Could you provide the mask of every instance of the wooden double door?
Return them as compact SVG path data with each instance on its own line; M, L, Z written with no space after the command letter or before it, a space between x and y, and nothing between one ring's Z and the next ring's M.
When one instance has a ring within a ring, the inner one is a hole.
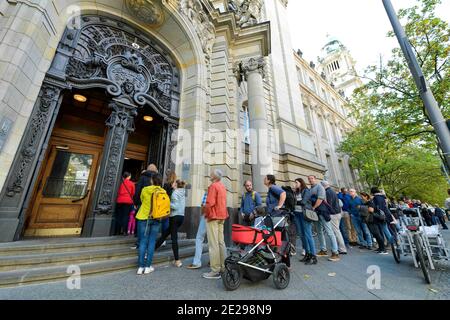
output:
M91 143L57 137L52 137L46 159L43 163L31 206L31 212L25 236L59 236L80 235L90 203L95 185L95 180L98 170L103 146Z

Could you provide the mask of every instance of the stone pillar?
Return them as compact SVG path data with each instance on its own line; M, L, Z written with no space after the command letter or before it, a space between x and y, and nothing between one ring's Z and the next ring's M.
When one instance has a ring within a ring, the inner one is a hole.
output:
M264 179L265 175L273 173L273 165L270 144L270 140L267 122L267 112L265 103L263 79L265 63L264 57L252 58L241 63L241 70L247 83L248 91L248 106L250 129L250 149L252 169L252 177L254 190L258 192L267 192L266 187L264 185Z
M117 193L121 180L121 175L125 152L127 145L129 133L134 132L134 118L137 114L137 107L132 105L125 104L114 100L109 106L113 110L105 125L109 128L105 142L102 159L94 193L95 196L90 214L85 223L83 230L83 236L97 237L108 236L111 234L114 217L115 201Z

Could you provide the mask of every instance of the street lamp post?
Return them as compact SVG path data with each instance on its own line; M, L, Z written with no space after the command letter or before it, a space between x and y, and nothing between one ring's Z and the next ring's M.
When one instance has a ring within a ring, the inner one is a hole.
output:
M442 151L446 160L447 167L450 168L450 131L448 130L446 122L432 93L423 74L423 73L412 50L411 45L399 20L390 0L382 0L387 13L403 53L407 61L408 65L420 94L422 100L429 118L439 140Z

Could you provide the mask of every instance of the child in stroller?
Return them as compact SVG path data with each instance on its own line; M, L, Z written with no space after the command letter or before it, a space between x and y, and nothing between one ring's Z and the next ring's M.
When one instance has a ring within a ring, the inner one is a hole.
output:
M265 208L257 208L257 215L262 217L254 228L245 226L237 225L232 226L232 241L238 244L247 245L248 250L234 249L230 249L230 255L225 262L225 269L222 275L222 280L224 285L227 290L235 290L240 286L242 278L246 279L253 282L260 281L267 279L273 274L273 283L277 289L284 289L289 285L290 277L289 267L285 262L289 263L289 250L290 246L287 240L287 220L290 212L281 211L275 216L266 215Z

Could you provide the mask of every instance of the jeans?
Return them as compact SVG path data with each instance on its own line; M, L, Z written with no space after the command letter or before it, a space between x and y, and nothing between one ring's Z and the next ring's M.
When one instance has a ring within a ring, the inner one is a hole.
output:
M203 243L205 239L206 233L206 221L203 215L201 215L200 218L198 229L196 237L196 243L195 256L192 264L196 266L201 266L202 264L201 259L203 251Z
M315 256L316 255L316 251L315 242L313 237L312 230L313 223L305 220L303 215L302 214L301 218L304 223L304 227L305 245L305 251L311 255Z
M346 224L344 217L342 217L340 221L339 228L341 232L344 242L347 248L348 245L349 246L350 241L349 240L348 232Z
M351 219L356 231L358 239L358 244L362 246L367 246L372 247L373 243L371 234L366 223L363 222L361 217L359 216L351 215Z
M170 228L169 218L168 218L161 220L161 234L169 230Z
M331 225L331 221L327 222L323 216L319 214L319 220L317 223L317 228L320 246L321 250L325 251L327 250L325 238L323 231L325 230L330 240L331 244L331 249L332 253L338 253L338 246L336 238Z
M147 228L147 220L138 220L138 226L139 242L140 240L139 247L139 267L151 267L152 263L155 247L156 238L159 231L160 226L160 222L156 220L149 220ZM147 252L147 258L144 257Z
M385 236L389 244L392 244L394 240L394 239L390 231L386 222L385 222L381 224L381 226L383 233Z
M432 216L432 224L434 225L438 225L440 224L439 220L437 216Z
M169 234L171 235L172 249L174 256L175 260L178 261L179 259L178 237L178 230L182 225L184 221L184 216L175 216L169 218L169 228L163 232L161 236L158 240L155 246L155 250L157 250L162 244L165 241Z
M340 230L340 223L342 220L342 216L339 212L339 214L331 215L331 220L330 222L338 244L339 250L341 252L347 252L347 250L342 234Z
M306 243L307 241L305 235L305 223L302 212L296 212L298 211L294 212L294 221L296 228L297 234L300 238L302 243L302 248L306 251L307 251L306 248L307 244Z
M378 223L369 223L368 226L369 229L371 233L372 233L378 244L378 249L381 251L385 251L385 247L384 238L382 234L382 229L380 224Z

